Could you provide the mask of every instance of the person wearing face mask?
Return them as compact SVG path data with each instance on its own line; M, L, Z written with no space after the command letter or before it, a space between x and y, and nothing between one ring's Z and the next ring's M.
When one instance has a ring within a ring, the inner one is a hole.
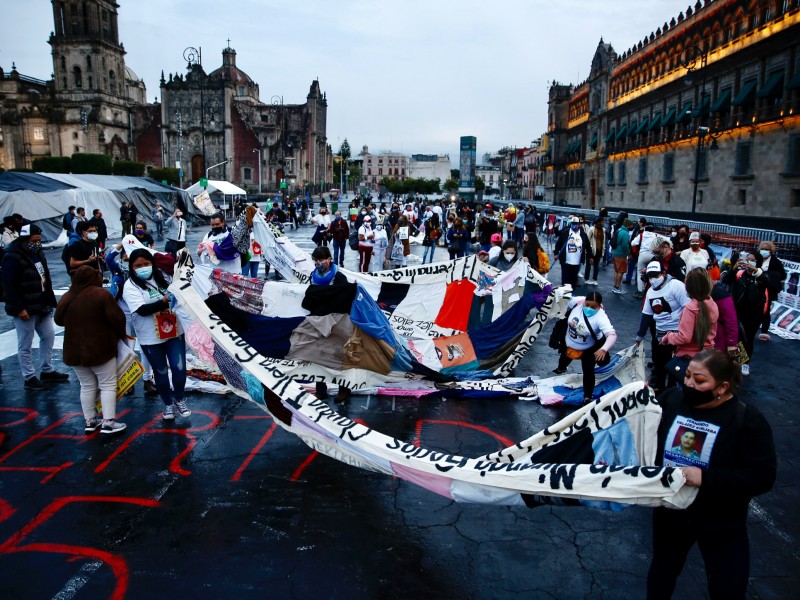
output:
M671 598L690 549L697 543L705 565L709 597L714 598L745 598L749 575L749 547L747 531L748 506L753 497L768 492L775 483L777 462L772 431L767 421L753 404L742 402L737 395L742 376L730 356L716 348L699 352L689 363L681 388L671 388L658 398L662 411L658 432L656 465L680 468L688 486L697 488L697 497L687 509L655 508L653 514L653 554L647 578L647 598L651 600Z
M151 364L154 372L155 384L164 404L163 420L175 420L175 409L184 418L192 414L184 400L186 377L185 341L181 324L171 309L176 306L176 298L168 291L169 279L153 262L153 257L149 249L141 248L130 253L129 260L130 277L124 284L122 297L130 310L132 323L140 345Z
M183 213L180 209L176 209L171 217L170 217L163 223L166 230L165 252L170 253L174 258L178 252L186 246L186 237L190 229L187 222L183 218Z
M597 292L591 292L584 297L574 297L567 306L567 329L564 342L561 346L558 367L552 372L558 375L565 374L571 361L580 359L583 375L584 402L592 402L595 385L595 364L607 365L610 361L609 352L618 337L602 306L602 296Z
M652 254L654 259L661 262L669 276L680 281L684 281L686 277L687 269L686 263L678 254L673 251L670 240L662 237L657 237L652 245Z
M677 229L677 235L672 239L675 252L680 253L689 248L690 246L690 231L688 225L680 225Z
M147 231L147 227L145 222L140 220L135 225L134 230L134 234L138 241L144 246L153 250L154 246L154 241L151 235Z
M389 243L388 236L384 226L381 224L376 224L374 228L374 234L375 232L373 251L372 257L370 263L370 272L377 272L389 267L386 261L386 254Z
M640 218L639 223L641 229L639 235L633 237L631 243L631 252L637 256L636 276L637 292L633 294L635 298L642 298L645 290L646 284L644 273L647 266L653 259L654 256L652 250L653 243L657 241L657 236L652 225L648 223L645 218Z
M649 280L649 286L644 300L640 324L635 343L640 344L654 321L656 332L651 345L653 368L650 380L650 386L659 393L666 385L666 365L675 353L675 346L661 343L664 336L669 332L677 332L684 307L691 301L684 284L668 275L659 261L653 261L647 265L646 274Z
M16 239L19 237L19 232L23 224L23 219L21 215L15 213L15 214L10 215L3 218L2 238L1 247L4 248L11 244Z
M689 235L689 249L684 250L679 254L686 266L687 273L695 268L701 268L708 269L710 262L710 257L708 251L701 247L701 240L699 232L695 231Z
M241 268L240 253L235 246L231 232L227 227L222 213L214 213L210 219L211 230L204 237L197 247L197 254L201 264L206 264L227 272L241 274Z
M358 229L358 239L359 269L360 272L369 272L369 266L373 251L374 245L375 234L372 228L371 219L368 215L363 217L363 223Z
M561 265L562 279L562 285L570 284L575 289L578 281L578 274L590 247L589 239L585 232L580 225L580 218L573 216L569 227L562 229L555 246L554 253Z
M55 335L53 313L56 303L51 276L41 244L41 229L33 224L25 224L20 229L19 236L7 246L2 259L2 286L5 299L4 307L7 314L13 319L17 337L17 356L25 389L40 391L47 389L47 383L58 383L68 381L69 376L53 369L52 358ZM32 356L33 333L39 337L40 377L36 377Z
M508 239L502 243L502 244L500 253L489 260L489 264L504 272L509 270L517 262L518 256L516 242L512 239Z
M723 281L730 289L739 322L741 326L744 339L741 340L748 355L752 361L754 346L754 341L763 320L767 305L767 290L769 286L769 277L761 268L763 261L761 254L754 252L741 252L737 262L726 273L723 277ZM750 362L741 365L742 375L750 375Z
M426 261L432 263L439 238L441 235L441 229L439 217L436 213L432 212L429 207L425 214L426 216L423 220L424 234L424 238L422 243L424 247L424 251L422 261L423 265Z
M327 246L328 241L325 233L331 223L331 219L326 208L320 208L318 214L312 217L311 222L316 227L315 232L312 237L312 240L315 244L320 245Z
M80 239L69 247L69 266L68 273L71 275L76 268L86 265L94 269L102 275L103 269L103 260L97 245L97 241L98 235L96 227L91 223L87 221L82 221L77 224L76 232Z
M759 249L759 253L762 258L762 263L761 267L768 277L769 283L767 287L767 303L762 322L761 333L758 338L762 341L769 341L770 337L768 333L770 323L771 305L776 299L778 294L783 290L786 278L786 270L780 259L775 254L775 244L769 241L760 242Z
M95 225L98 233L98 247L103 251L106 247L106 242L108 238L107 226L103 218L102 210L97 209L93 209L93 215L89 222Z

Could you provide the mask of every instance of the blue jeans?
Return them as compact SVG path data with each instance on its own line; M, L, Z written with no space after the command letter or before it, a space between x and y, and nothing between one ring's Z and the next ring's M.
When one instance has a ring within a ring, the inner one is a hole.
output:
M159 239L163 238L163 221L157 221L155 222L156 226L156 232Z
M185 357L186 353L184 335L177 337L158 344L148 345L142 345L142 349L153 367L155 384L164 404L168 406L173 404L173 392L175 401L183 401L186 378L186 368ZM172 391L170 385L170 380L168 372L168 362L172 375Z
M25 321L15 316L14 321L18 343L18 360L23 377L26 381L36 374L33 364L32 353L33 336L35 331L39 338L39 354L42 372L53 372L52 358L55 333L53 316L52 312L47 314L31 314L29 320Z
M346 241L338 241L334 239L332 242L333 248L333 263L343 267L344 263L345 249L348 242Z
M246 265L242 267L242 275L247 276L253 278L257 278L260 265L260 261L254 261L250 260Z
M422 261L423 265L430 253L430 260L427 262L433 262L434 255L435 251L435 245L425 246Z

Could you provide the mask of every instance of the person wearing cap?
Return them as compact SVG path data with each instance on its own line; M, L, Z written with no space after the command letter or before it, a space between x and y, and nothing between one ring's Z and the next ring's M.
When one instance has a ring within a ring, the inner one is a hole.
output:
M54 369L52 363L53 348L55 337L53 310L56 306L50 273L41 244L41 229L33 224L25 224L20 229L19 236L5 250L2 262L2 284L5 300L5 312L13 318L17 337L17 356L26 389L41 391L47 389L47 382L57 383L68 381L69 376ZM34 332L39 338L40 377L36 377L32 356L32 348Z
M636 338L636 344L641 343L651 324L655 323L656 335L651 344L653 368L649 385L659 394L666 386L666 364L674 354L675 346L660 343L668 332L678 332L681 315L685 306L691 301L683 282L669 276L660 262L653 260L645 267L645 274L650 282L644 300L640 324Z
M577 285L580 268L590 247L589 239L580 224L580 219L576 216L572 216L569 228L562 228L555 246L554 255L560 260L562 276L562 285L570 284L574 289Z
M363 218L362 224L358 229L358 239L359 269L360 272L368 272L374 245L375 235L372 229L371 217L368 215Z
M697 267L708 269L710 262L710 257L707 250L701 247L701 239L699 231L693 231L689 237L689 248L680 252L680 257L685 263L687 273Z
M681 257L673 251L671 239L663 237L657 237L651 248L653 253L653 259L660 261L665 268L668 275L683 282L686 278L687 268L686 264Z
M167 219L164 223L166 230L166 236L167 240L165 244L165 251L175 256L179 250L183 249L186 245L186 236L189 231L188 223L183 218L183 212L177 207L172 216Z
M501 233L496 233L491 235L490 242L490 247L488 252L489 262L495 259L501 254L503 241Z

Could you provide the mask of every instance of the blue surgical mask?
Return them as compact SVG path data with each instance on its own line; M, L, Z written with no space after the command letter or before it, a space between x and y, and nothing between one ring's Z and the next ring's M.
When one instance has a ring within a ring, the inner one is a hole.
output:
M580 228L581 227L577 224L573 224L572 223L571 228L574 231L578 231Z
M765 249L763 249L759 251L759 252L764 259L766 259L770 257L770 251Z
M142 267L135 269L136 276L140 278L146 280L151 278L153 270L151 265L146 267Z
M597 309L595 309L588 307L583 307L583 311L586 316L586 317L590 317L594 316L597 312Z

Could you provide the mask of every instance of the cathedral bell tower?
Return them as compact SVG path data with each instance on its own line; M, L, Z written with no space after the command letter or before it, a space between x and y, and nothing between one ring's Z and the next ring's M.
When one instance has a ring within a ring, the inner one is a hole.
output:
M56 93L88 98L103 95L126 99L124 48L119 42L118 29L118 4L113 0L52 0L54 23L54 31L49 40L52 50Z

